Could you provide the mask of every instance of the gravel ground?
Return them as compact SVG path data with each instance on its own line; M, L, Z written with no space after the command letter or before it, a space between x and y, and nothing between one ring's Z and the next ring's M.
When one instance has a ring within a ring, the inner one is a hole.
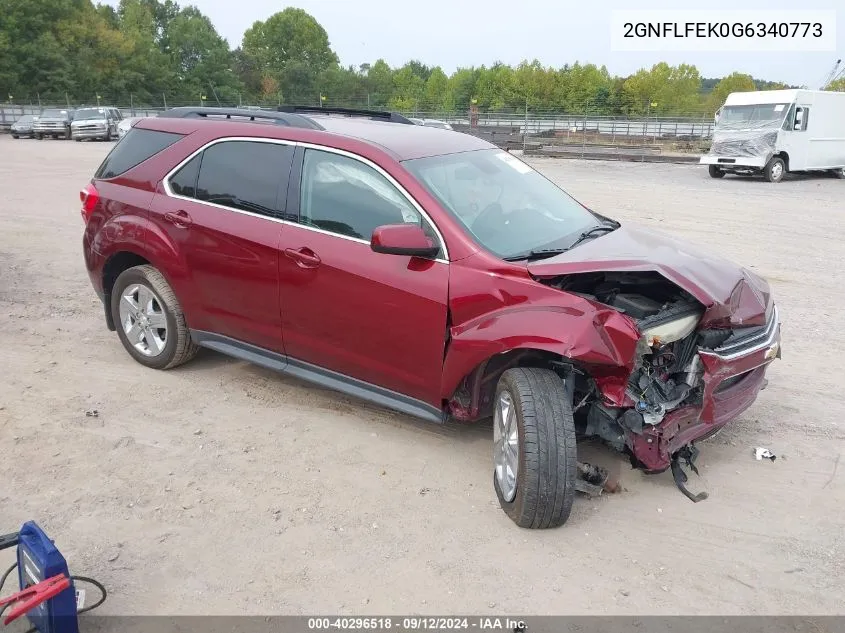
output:
M99 612L115 614L398 614L403 613L842 614L841 590L845 583L845 447L842 418L845 335L844 182L830 177L795 177L777 185L733 177L712 181L699 166L535 160L540 169L594 209L622 220L656 226L750 266L770 280L783 315L784 357L770 368L770 386L740 419L702 447L701 472L690 487L710 492L709 500L693 505L676 490L669 474L645 477L608 450L588 447L592 457L620 470L625 491L595 500L579 498L565 527L547 531L521 531L499 510L492 486L491 427L430 426L205 350L188 366L167 372L148 371L133 361L103 323L102 310L84 271L78 194L110 147L105 143L18 140L3 135L0 139L0 448L0 533L35 518L57 541L75 573L93 576L107 584L111 596ZM752 448L766 446L779 456L775 462L753 460Z

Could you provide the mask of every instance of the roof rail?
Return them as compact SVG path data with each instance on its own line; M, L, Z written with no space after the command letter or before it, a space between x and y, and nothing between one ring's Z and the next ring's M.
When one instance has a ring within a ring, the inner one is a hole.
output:
M170 118L191 118L206 119L211 118L216 119L220 118L229 120L246 119L250 121L264 121L280 125L292 127L322 130L323 128L318 123L307 117L294 113L286 113L268 110L262 110L238 108L200 107L183 106L169 109L159 114L159 117Z
M277 107L277 112L292 113L329 114L336 114L350 116L363 117L397 123L413 125L413 121L398 113L394 112L362 109L356 109L337 107L305 106L299 105L281 105Z

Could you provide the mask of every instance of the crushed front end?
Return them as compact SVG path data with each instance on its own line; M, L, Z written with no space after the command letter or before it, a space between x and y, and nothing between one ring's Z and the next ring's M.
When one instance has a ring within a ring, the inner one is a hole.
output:
M693 443L711 436L750 406L766 383L765 374L768 364L780 355L780 326L778 310L767 293L757 293L764 305L756 318L743 322L741 318L730 318L747 310L748 286L738 285L732 296L743 298L745 306L704 305L689 293L656 272L601 272L562 276L551 284L563 290L615 308L635 322L641 335L633 368L624 383L615 376L594 376L593 393L582 395L579 429L584 436L596 436L618 450L630 453L634 465L650 473L661 472L671 467L681 490L685 490L675 469L681 456L692 466L696 453Z

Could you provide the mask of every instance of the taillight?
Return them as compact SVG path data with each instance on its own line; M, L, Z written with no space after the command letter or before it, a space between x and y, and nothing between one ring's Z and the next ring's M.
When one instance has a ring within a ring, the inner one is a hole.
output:
M87 223L90 218L91 214L99 201L99 193L93 184L87 184L80 192L80 199L82 203L82 208L81 213L84 221Z

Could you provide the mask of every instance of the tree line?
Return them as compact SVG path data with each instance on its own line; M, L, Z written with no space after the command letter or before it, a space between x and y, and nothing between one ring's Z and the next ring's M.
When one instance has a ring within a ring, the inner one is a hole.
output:
M612 76L604 66L576 63L553 69L536 61L525 61L515 67L499 63L488 66L460 68L450 74L415 60L393 69L382 59L356 66L342 66L323 27L302 9L288 8L254 24L245 32L241 45L233 50L206 16L193 6L181 6L173 0L121 0L117 8L84 0L4 0L0 18L0 92L0 99L18 103L94 103L147 106L197 104L216 105L323 104L395 109L400 111L464 112L474 104L482 111L557 111L611 115L712 115L730 91L781 88L786 85L758 80L737 72L723 78L702 78L694 65L671 66L662 62L627 77Z

